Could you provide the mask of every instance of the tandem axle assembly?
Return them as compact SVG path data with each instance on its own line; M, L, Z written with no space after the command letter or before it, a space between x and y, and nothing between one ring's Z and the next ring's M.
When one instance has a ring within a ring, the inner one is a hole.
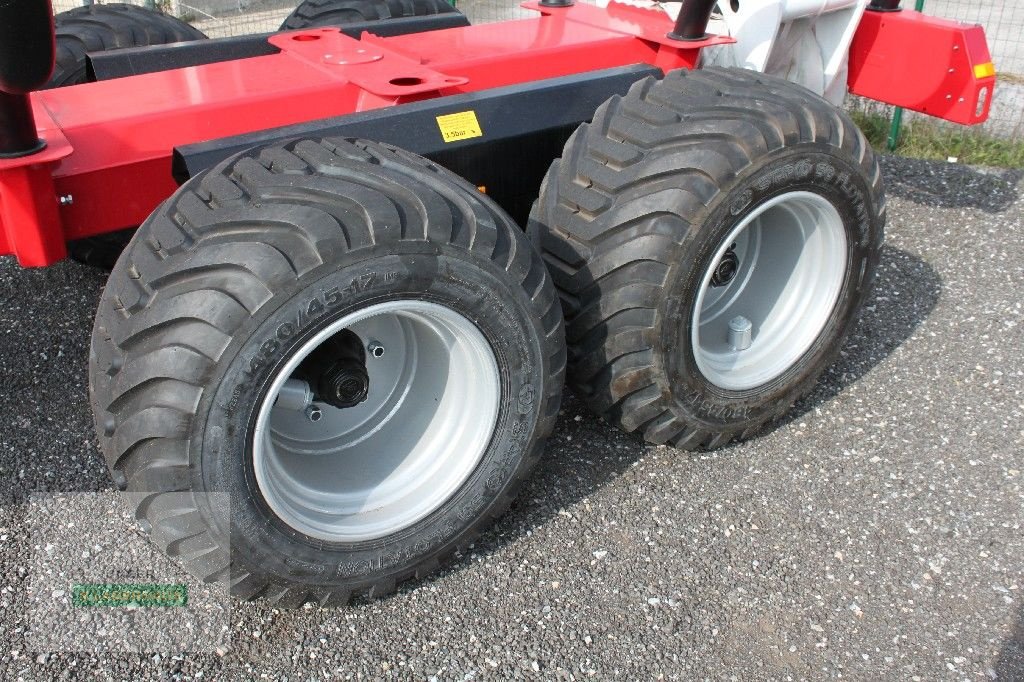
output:
M13 0L0 5L0 252L29 267L50 265L68 256L111 269L92 332L89 393L97 434L112 477L162 548L205 581L227 581L234 596L286 605L343 605L355 595L379 596L428 573L465 548L514 499L555 425L564 383L604 419L648 441L684 449L715 448L753 436L808 392L837 355L873 284L883 242L885 201L877 158L859 129L832 102L850 92L963 124L985 121L996 77L982 30L904 10L894 0L767 0L758 7L776 19L754 22L750 2L718 4L713 0L683 0L678 15L611 2L606 8L564 0L526 2L534 18L476 26L443 0L411 0L399 11L385 0L302 2L278 33L213 41L173 17L128 5L95 5L52 16L48 2ZM219 523L208 492L230 495L230 526ZM104 49L75 52L86 27Z

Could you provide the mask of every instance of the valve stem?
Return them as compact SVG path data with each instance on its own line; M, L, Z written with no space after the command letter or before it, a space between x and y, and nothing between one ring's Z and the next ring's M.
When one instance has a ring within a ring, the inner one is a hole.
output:
M740 351L748 349L751 345L752 341L752 324L750 320L742 316L735 316L729 323L729 341L730 345L734 351Z

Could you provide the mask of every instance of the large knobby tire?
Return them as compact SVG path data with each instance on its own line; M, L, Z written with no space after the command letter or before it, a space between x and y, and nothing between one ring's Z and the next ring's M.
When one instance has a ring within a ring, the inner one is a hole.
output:
M592 408L627 431L639 431L648 442L687 448L714 448L752 435L811 390L822 370L834 360L873 283L883 237L885 206L879 167L868 143L849 117L806 89L781 80L734 68L670 72L664 80L646 79L600 107L592 122L578 128L547 175L528 230L543 252L560 294L566 317L570 383Z
M55 15L56 45L56 61L54 71L46 88L53 88L80 84L86 81L86 55L91 52L103 52L117 49L158 45L206 39L205 35L197 29L175 17L134 5L122 4L104 4L80 7Z
M390 19L458 12L456 8L446 0L304 0L283 22L280 30L295 30L313 27L332 26L339 26L351 23L385 20Z
M244 152L189 180L142 225L112 273L101 301L92 342L90 392L100 440L116 484L129 492L157 544L205 580L230 578L232 594L245 598L265 597L283 605L345 603L353 594L384 595L404 580L425 575L466 544L506 508L539 456L557 415L566 360L561 307L541 257L505 212L467 182L420 156L368 141L328 139L299 141ZM338 407L322 402L350 388L340 379L310 402L286 387L307 377L314 388L353 368L364 367L370 385L359 404ZM226 493L230 500L230 535L216 523L215 503L202 493Z
M57 14L55 18L56 42L55 68L46 88L55 88L81 84L87 81L87 54L126 48L150 46L206 39L205 34L175 17L141 7L125 4L106 4L80 7ZM124 230L69 242L69 257L81 263L109 271L132 236L133 230Z

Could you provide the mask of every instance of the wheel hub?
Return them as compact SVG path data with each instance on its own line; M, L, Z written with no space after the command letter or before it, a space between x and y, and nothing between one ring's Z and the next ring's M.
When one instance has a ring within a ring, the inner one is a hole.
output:
M322 402L339 409L351 408L366 400L369 390L369 377L366 366L366 356L362 341L357 334L347 329L343 329L332 336L314 350L304 359L295 373L297 378L304 378L314 390L312 399Z
M486 338L471 321L444 305L406 299L374 305L336 321L300 348L278 373L260 407L253 437L253 464L258 488L272 511L289 526L309 536L335 542L352 542L384 537L416 523L447 502L474 472L488 445L500 411L501 387L496 358ZM325 356L335 360L316 382L315 398L300 383ZM321 412L315 421L307 413L313 405ZM305 408L302 398L317 401Z
M360 363L354 363L350 361L339 361L326 372L319 383L319 395L327 403L338 408L344 408L353 407L366 399L369 391L369 378L365 367Z
M726 285L734 279L740 267L740 262L738 257L735 252L736 244L733 244L722 257L718 264L715 268L711 280L711 286L718 288Z
M748 390L775 380L795 365L821 335L828 324L846 276L847 244L844 224L836 208L824 196L800 190L782 195L758 207L725 237L705 274L692 311L691 342L697 367L708 382L724 390Z

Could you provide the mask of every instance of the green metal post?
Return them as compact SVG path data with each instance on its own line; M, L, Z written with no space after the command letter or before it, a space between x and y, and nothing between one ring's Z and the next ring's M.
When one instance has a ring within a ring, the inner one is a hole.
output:
M902 126L904 109L901 107L896 107L893 116L887 144L889 151L895 151L898 145ZM915 7L915 11L922 12L924 8L925 0L916 0Z
M887 146L890 152L895 151L898 145L901 130L904 111L902 107L896 107L893 114L890 131L887 142Z

